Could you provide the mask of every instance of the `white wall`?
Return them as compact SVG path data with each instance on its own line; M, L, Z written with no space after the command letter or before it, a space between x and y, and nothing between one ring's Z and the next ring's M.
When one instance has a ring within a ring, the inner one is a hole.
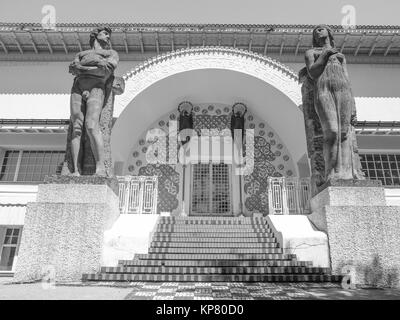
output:
M38 185L30 184L6 184L0 183L0 204L26 204L29 202L35 202L38 188Z
M385 195L386 201L388 206L400 206L400 188L388 188L386 189L385 190Z
M65 61L59 62L13 62L0 61L0 94L7 93L60 93L69 94L72 84L72 75L68 73L68 68L69 62ZM400 90L398 90L398 85L400 78L400 65L392 64L388 65L382 64L350 64L348 67L354 93L355 96L364 97L400 97ZM140 63L137 61L120 61L115 75L122 75ZM284 63L297 72L305 65L301 63Z
M10 62L6 61L0 61L0 74L2 75L0 78L0 94L5 93L59 93L69 94L72 86L73 76L68 73L68 66L70 62L65 61L59 62L18 62L14 61ZM115 72L116 75L123 75L139 63L136 61L120 61L120 62Z

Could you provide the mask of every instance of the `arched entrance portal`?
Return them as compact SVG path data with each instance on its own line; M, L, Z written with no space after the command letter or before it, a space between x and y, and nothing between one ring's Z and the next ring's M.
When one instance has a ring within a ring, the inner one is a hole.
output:
M179 103L186 100L199 107L198 115L204 115L209 106L222 110L230 109L225 113L227 117L234 102L242 102L248 105L250 118L246 119L249 128L257 129L256 140L263 151L268 143L282 147L274 152L278 161L280 156L286 156L294 166L290 170L286 170L288 166L284 159L274 167L286 167L282 172L283 177L290 171L295 177L299 174L297 164L306 152L306 143L303 117L300 109L301 99L300 88L295 74L283 65L266 57L240 50L221 48L200 48L177 51L151 59L133 70L126 75L126 92L116 100L115 115L119 117L113 128L111 142L114 161L120 164L120 174L143 174L145 168L140 172L137 163L143 164L142 160L134 159L133 155L146 148L139 144L149 129L156 127L163 127L159 123L165 123L178 116L176 110ZM165 176L177 173L180 181L175 187L179 190L174 200L165 200L165 202L181 203L180 195L187 189L186 200L190 201L190 191L193 186L193 173L184 175L180 168L175 166L172 173L170 168L160 171L171 172ZM243 189L246 182L255 182L248 186L248 190L259 188L259 184L254 177L243 182ZM170 185L167 189L173 189L167 178L161 178L161 183ZM173 207L162 207L159 211L179 210ZM260 211L260 208L253 207L249 211ZM262 201L253 199L252 204ZM267 126L269 130L262 130ZM243 203L247 200L244 196Z

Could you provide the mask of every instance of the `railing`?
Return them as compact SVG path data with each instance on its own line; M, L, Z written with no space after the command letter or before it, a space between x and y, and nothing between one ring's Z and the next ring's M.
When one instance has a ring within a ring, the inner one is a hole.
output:
M158 179L157 176L125 176L121 177L118 177L119 183L119 208L121 213L138 214L156 214L157 212Z
M310 203L311 195L310 178L274 178L270 177L268 180L268 188L269 214L307 214L311 212Z

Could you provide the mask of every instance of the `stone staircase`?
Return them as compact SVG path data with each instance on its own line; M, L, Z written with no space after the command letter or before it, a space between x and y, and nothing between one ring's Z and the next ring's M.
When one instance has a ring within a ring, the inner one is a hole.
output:
M99 273L93 274L83 274L82 281L144 281L167 282L171 281L184 282L300 282L340 282L340 277L331 275L329 268L313 267L311 262L297 260L295 254L284 254L272 232L264 218L208 217L160 217L157 224L153 235L148 254L136 254L132 260L123 260L119 262L117 267L102 267Z

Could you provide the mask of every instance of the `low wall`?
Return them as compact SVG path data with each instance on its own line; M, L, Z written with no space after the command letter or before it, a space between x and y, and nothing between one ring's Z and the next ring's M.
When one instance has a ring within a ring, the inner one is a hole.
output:
M273 231L275 236L286 254L296 254L298 260L305 261L312 261L314 267L330 267L328 241L327 235L323 232L316 230L310 222L307 216L303 215L269 215L266 218Z
M121 214L110 230L106 230L104 237L104 243L101 266L116 266L119 260L128 260L133 259L134 254L139 253L148 253L151 235L158 219L159 215L151 215L125 214Z

